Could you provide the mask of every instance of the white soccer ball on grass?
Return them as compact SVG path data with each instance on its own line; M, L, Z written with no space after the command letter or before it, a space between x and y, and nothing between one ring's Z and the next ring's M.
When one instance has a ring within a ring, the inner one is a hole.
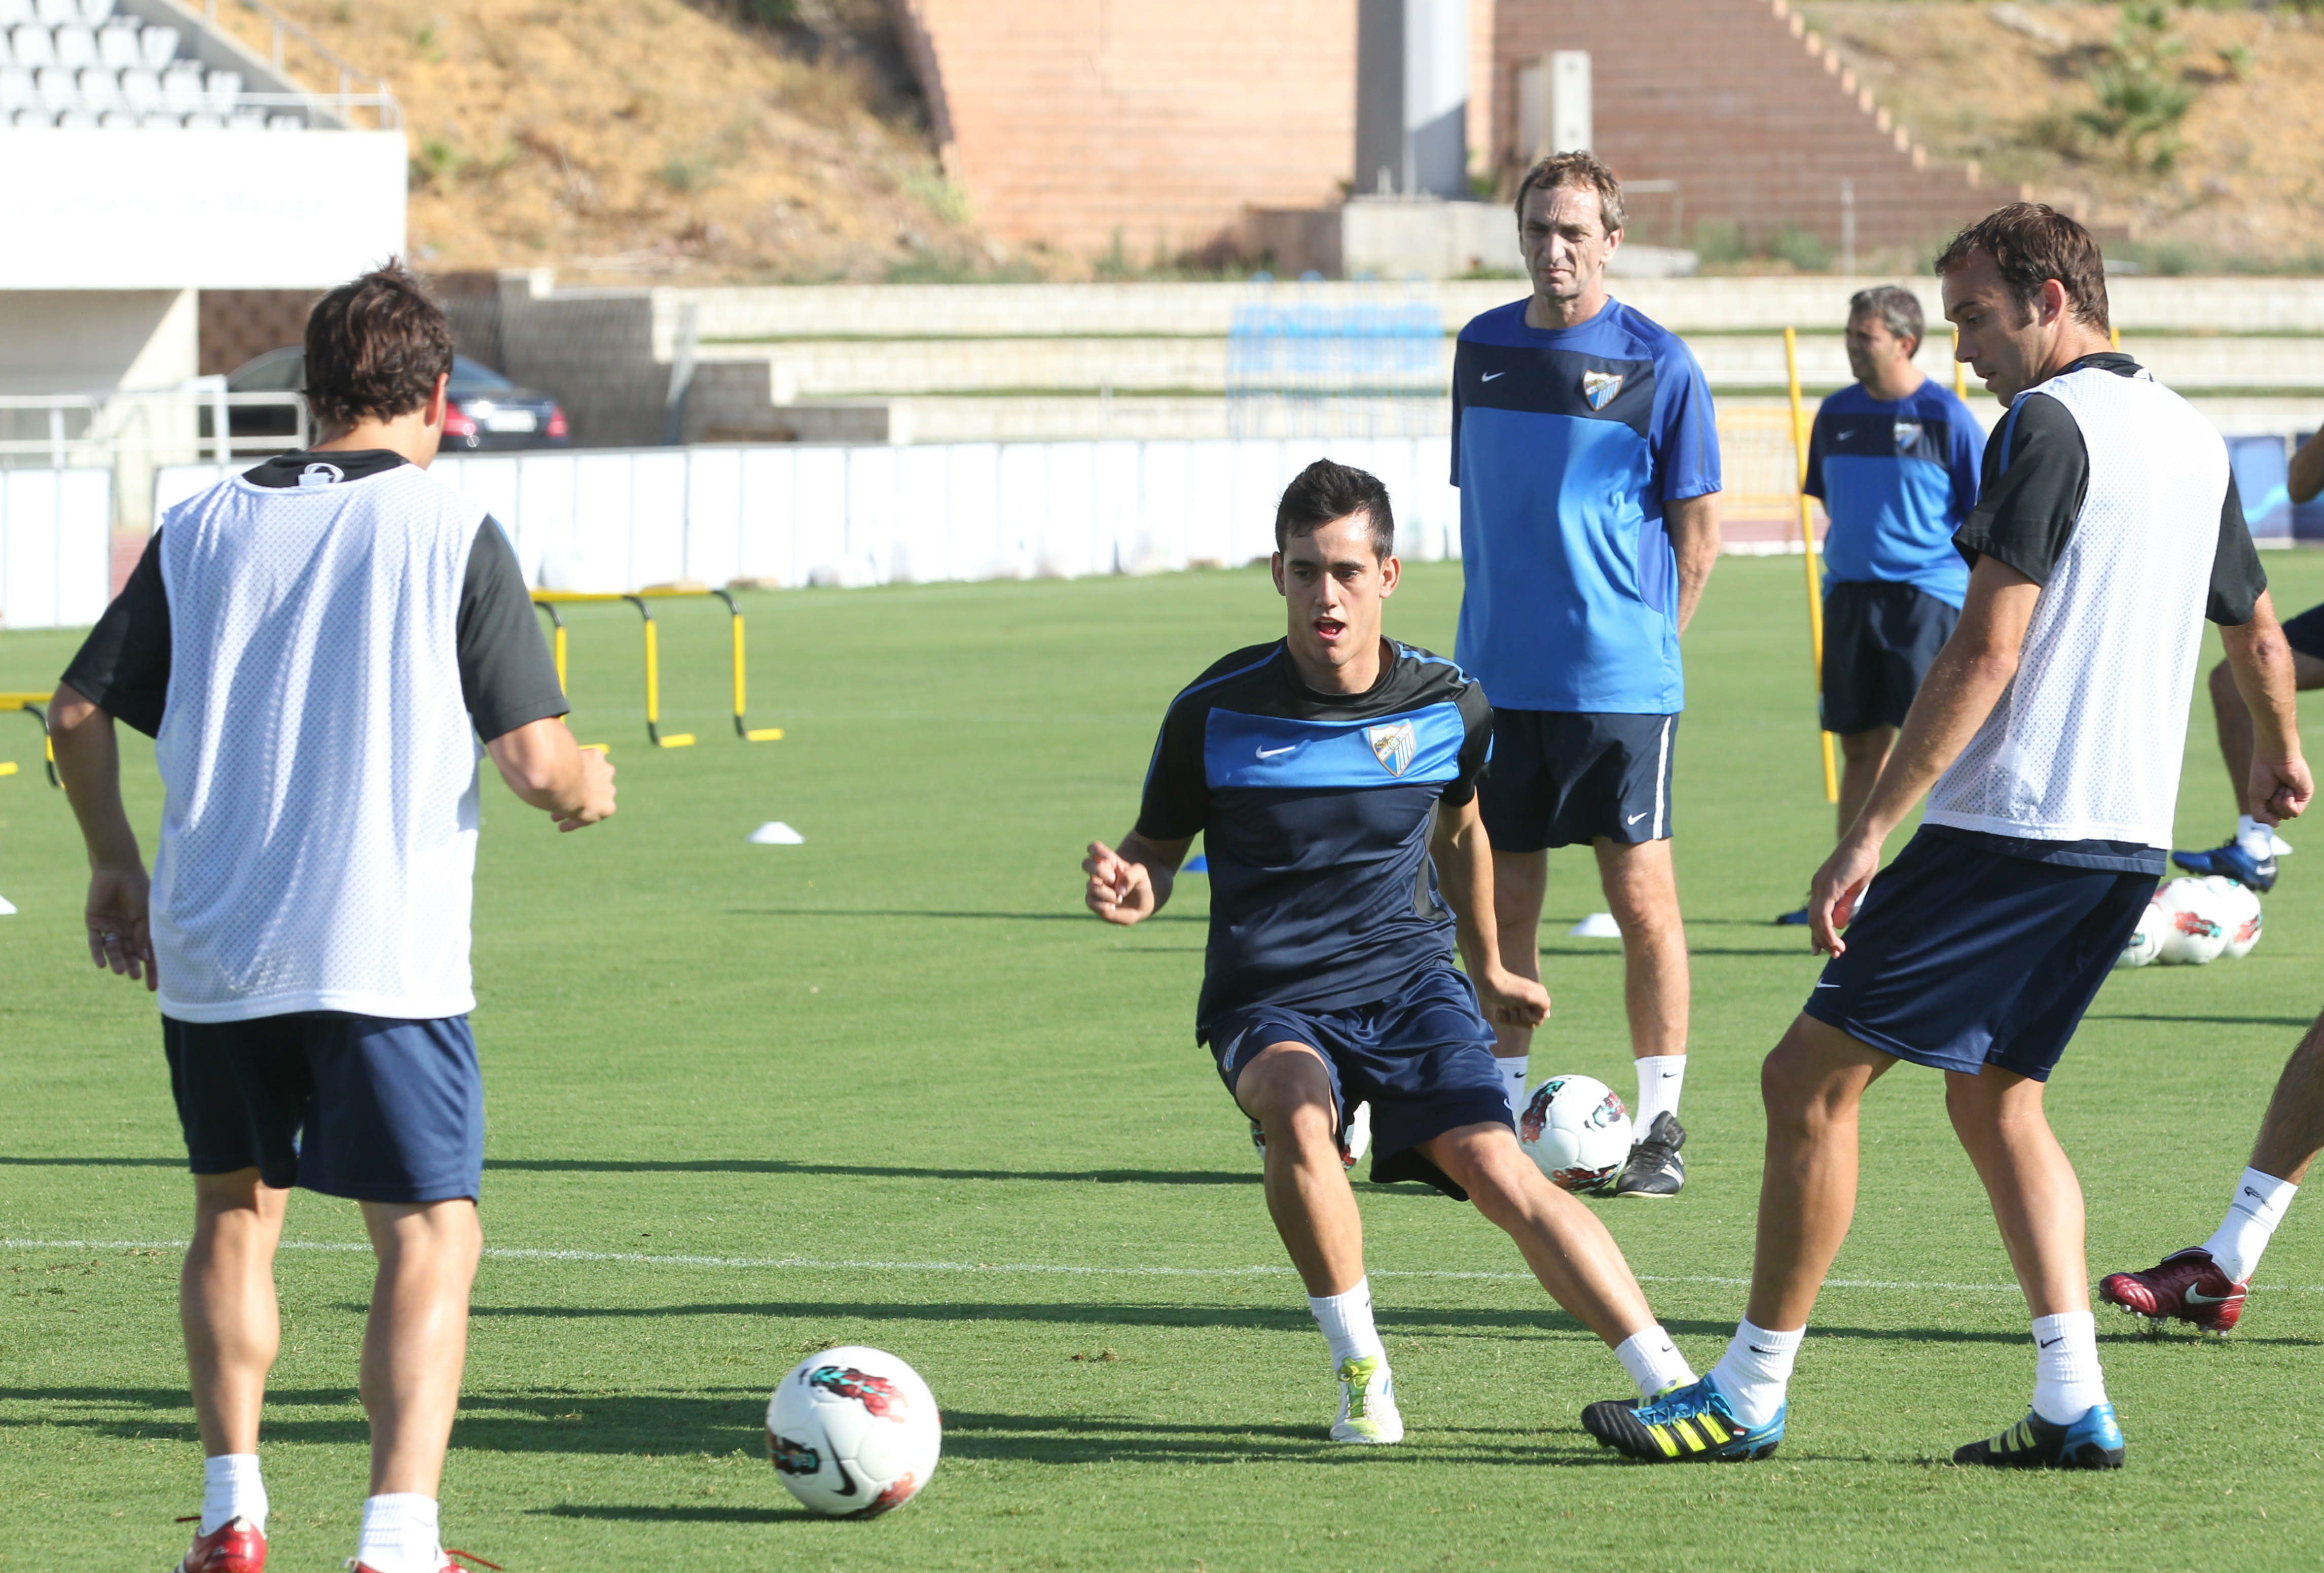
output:
M941 1446L941 1419L929 1388L907 1363L886 1352L862 1346L839 1346L812 1356L794 1367L774 1392L768 1406L766 1425L770 1459L784 1485L802 1504L822 1516L871 1518L899 1506L923 1487L937 1465Z
M2257 893L2231 877L2214 874L2200 881L2210 893L2212 915L2221 923L2226 932L2225 956L2239 958L2248 955L2259 940L2263 928L2262 906Z
M1602 1082L1581 1075L1551 1077L1534 1090L1517 1121L1521 1147L1553 1182L1570 1191L1589 1191L1598 1188L1618 1173L1628 1157L1633 1138L1632 1122L1619 1096Z
M2227 930L2220 913L2221 899L2199 878L2173 878L2159 891L2154 904L2161 911L2163 932L2157 960L2165 965L2207 965L2222 954L2227 945Z
M2149 965L2158 958L2164 937L2165 919L2159 904L2159 889L2143 911L2137 924L2114 965L2118 967L2138 967Z

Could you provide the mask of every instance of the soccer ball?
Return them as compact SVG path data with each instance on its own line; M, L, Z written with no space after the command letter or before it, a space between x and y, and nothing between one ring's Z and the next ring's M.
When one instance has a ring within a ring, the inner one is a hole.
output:
M2198 878L2178 878L2166 883L2154 900L2164 923L2163 939L2157 959L2164 965L2207 965L2223 953L2227 942L2227 929L2218 913L2220 899Z
M2240 883L2225 875L2207 875L2200 882L2210 893L2212 905L2207 909L2222 925L2227 936L2224 954L2238 958L2248 955L2261 937L2264 921L2258 895Z
M1603 1083L1587 1077L1570 1075L1550 1078L1533 1091L1517 1123L1521 1147L1553 1182L1570 1191L1588 1191L1599 1188L1618 1172L1628 1157L1633 1138L1632 1123L1619 1096Z
M808 1510L826 1517L876 1517L908 1501L927 1482L937 1464L941 1442L941 1416L926 1383L906 1363L889 1353L863 1346L839 1346L810 1356L793 1368L770 1396L766 1422L770 1459L784 1485Z
M2118 967L2141 967L2156 960L2163 946L2165 921L2159 901L2159 890L2143 911L2137 924L2114 965Z

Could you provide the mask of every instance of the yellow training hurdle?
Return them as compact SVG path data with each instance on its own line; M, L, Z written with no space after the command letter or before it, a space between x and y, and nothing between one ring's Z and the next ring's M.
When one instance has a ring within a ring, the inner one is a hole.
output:
M567 681L567 628L558 607L561 604L626 602L635 607L642 619L646 721L650 745L663 749L693 746L696 740L693 734L661 735L659 728L659 631L647 600L687 597L711 597L724 603L731 617L733 721L737 737L747 742L777 741L785 736L779 727L751 728L746 718L746 669L744 617L731 595L724 589L652 588L632 592L593 592L536 590L530 596L537 610L547 614L551 625L552 653L561 688Z
M54 762L53 746L47 735L46 709L53 701L53 692L0 692L0 711L21 711L31 716L42 731L47 775L51 787L60 786ZM0 777L16 773L18 768L14 762L0 762Z

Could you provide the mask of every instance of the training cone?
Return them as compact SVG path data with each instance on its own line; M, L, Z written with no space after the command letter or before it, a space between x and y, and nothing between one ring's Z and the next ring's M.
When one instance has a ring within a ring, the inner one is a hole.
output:
M1207 855L1196 854L1182 865L1179 872L1183 874L1207 874Z
M746 837L750 843L760 845L802 845L805 837L786 823L779 821L771 821L761 824Z
M14 915L17 911L17 908L4 897L0 897L0 915Z
M1611 914L1607 912L1594 912L1582 919L1568 930L1568 937L1596 939L1620 939L1622 933Z

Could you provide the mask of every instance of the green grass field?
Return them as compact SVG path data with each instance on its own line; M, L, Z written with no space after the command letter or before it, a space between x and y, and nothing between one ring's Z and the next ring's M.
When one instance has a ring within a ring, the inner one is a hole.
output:
M2033 1374L2023 1303L1932 1074L1902 1069L1870 1097L1859 1212L1798 1368L1790 1438L1773 1461L1738 1468L1642 1469L1602 1454L1575 1425L1582 1402L1628 1391L1618 1364L1522 1275L1513 1247L1471 1210L1415 1189L1360 1186L1379 1306L1411 1439L1381 1453L1332 1450L1326 1356L1266 1217L1245 1129L1190 1032L1203 943L1204 884L1140 930L1108 930L1079 910L1081 844L1126 828L1162 707L1217 653L1281 632L1265 577L1244 572L753 597L753 719L788 740L746 746L724 729L724 619L710 607L666 611L666 726L703 737L692 750L644 749L631 612L576 607L572 686L582 738L614 745L621 815L567 837L487 783L475 951L491 1131L466 1400L446 1478L446 1538L521 1573L675 1568L1317 1569L1556 1566L1812 1569L1883 1567L2314 1568L2324 1550L2324 1214L2295 1207L2232 1340L2143 1342L2105 1311L2101 1346L2131 1450L2119 1476L1994 1477L1941 1461L2023 1412ZM175 1271L191 1208L152 1004L86 960L79 845L25 722L0 716L0 892L18 904L0 943L0 1568L164 1568L180 1553L200 1475L174 1313ZM1680 734L1674 826L1696 969L1687 1193L1668 1205L1598 1203L1671 1329L1706 1368L1741 1310L1762 1136L1755 1071L1817 970L1798 935L1765 921L1795 899L1831 834L1815 766L1796 560L1726 560L1688 640L1691 708ZM2324 952L2324 831L2297 829L2264 944L2247 961L2116 975L2054 1081L2051 1111L2089 1191L2092 1271L2145 1264L2212 1228L2281 1062L2318 1005ZM286 1331L265 1442L277 1569L326 1569L352 1551L366 1460L354 1360L369 1271L351 1205L300 1196L280 1270ZM797 1510L763 1458L764 1393L801 1354L840 1341L883 1346L916 1365L947 1411L945 1463L914 1504L873 1523L822 1522ZM1561 937L1598 899L1586 857L1559 854L1545 937L1557 1011L1534 1072L1587 1071L1630 1092L1616 945ZM1389 610L1392 634L1449 650L1458 568L1416 567ZM2186 841L2214 843L2231 812L2200 695L2180 823ZM78 641L69 634L0 634L0 689L47 687ZM2324 598L2324 559L2270 559L2287 609ZM142 827L159 814L149 748L131 739L130 800ZM801 847L743 844L775 818L805 832Z

